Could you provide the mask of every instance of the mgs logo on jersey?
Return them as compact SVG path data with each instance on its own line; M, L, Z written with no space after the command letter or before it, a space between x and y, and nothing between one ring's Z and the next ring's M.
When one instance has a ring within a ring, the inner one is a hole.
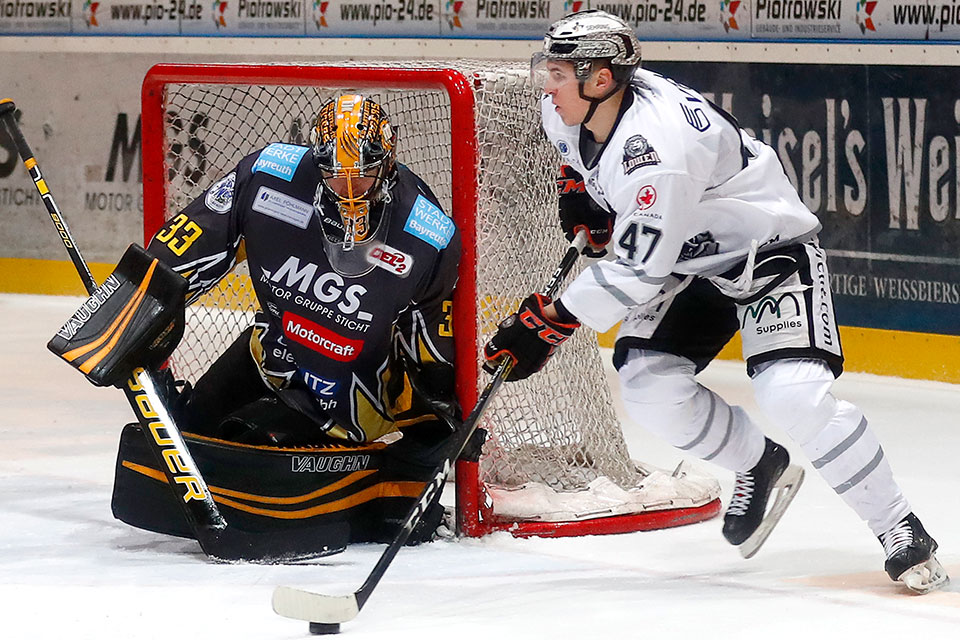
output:
M355 360L360 354L363 348L364 340L353 340L340 335L296 314L285 312L282 317L283 333L290 340L298 343L329 358L341 362L349 362Z
M224 214L228 212L232 205L235 186L235 180L236 176L235 172L231 172L226 176L212 186L208 191L204 201L207 208L219 214Z
M307 153L308 148L290 144L274 143L263 149L254 163L251 170L252 173L262 172L282 179L288 182L291 181L298 166L303 157Z
M455 223L438 207L422 195L418 195L412 207L404 228L406 232L422 240L439 250L445 249L455 232Z
M642 135L634 135L629 138L624 145L624 149L622 167L625 174L628 175L634 171L644 166L655 165L660 163L661 161L657 152Z

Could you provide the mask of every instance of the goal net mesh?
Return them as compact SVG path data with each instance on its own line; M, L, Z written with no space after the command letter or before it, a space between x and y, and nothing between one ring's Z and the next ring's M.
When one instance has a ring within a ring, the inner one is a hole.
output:
M480 463L480 476L488 495L492 495L495 515L550 520L588 517L592 514L703 505L717 497L716 481L689 473L676 478L631 460L613 406L595 333L583 328L564 344L541 372L522 382L504 384L481 425L489 432ZM557 220L555 176L561 160L539 128L539 98L530 85L526 64L458 61L453 67L468 79L474 92L476 161L475 261L461 265L461 281L469 269L475 273L477 333L458 332L457 340L467 340L479 364L484 342L496 331L497 322L516 310L522 298L544 285L566 248ZM173 216L246 155L273 142L308 144L311 120L324 102L345 91L356 91L382 104L399 133L398 158L429 184L449 214L458 185L471 177L454 175L451 160L451 101L445 90L413 88L395 89L341 86L231 84L167 83L164 96L165 218ZM187 334L172 359L176 375L194 381L251 321L257 304L244 263L239 263L229 277L188 310ZM391 63L390 68L425 67L424 62ZM585 498L591 487L603 492L597 503ZM484 387L489 376L477 372L476 388ZM575 494L572 506L556 496Z

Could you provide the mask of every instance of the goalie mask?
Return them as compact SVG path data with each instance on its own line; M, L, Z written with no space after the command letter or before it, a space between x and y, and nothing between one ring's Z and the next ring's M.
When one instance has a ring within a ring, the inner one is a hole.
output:
M320 171L320 179L313 203L319 215L326 249L332 266L343 275L353 276L362 274L373 268L367 255L387 229L385 212L391 200L390 189L396 176L395 153L397 136L380 104L352 93L330 101L321 108L311 132L313 160Z
M589 120L598 105L611 97L628 82L641 62L640 44L632 28L618 17L600 10L587 10L568 15L552 24L545 35L542 51L533 55L531 61L531 76L535 87L542 90L547 82L547 62L561 60L573 63L573 73L569 80L579 82L579 97L592 103L585 122ZM604 96L594 98L584 95L583 86L595 70L597 61L608 63L616 86Z

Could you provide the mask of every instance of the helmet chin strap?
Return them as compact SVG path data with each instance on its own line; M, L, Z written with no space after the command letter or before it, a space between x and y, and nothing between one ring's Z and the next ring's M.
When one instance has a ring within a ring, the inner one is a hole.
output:
M586 125L594 115L599 105L614 96L625 83L616 83L613 88L604 95L598 98L589 97L584 94L584 84L586 80L581 80L578 84L578 91L580 98L590 102L590 106L584 119L581 124Z

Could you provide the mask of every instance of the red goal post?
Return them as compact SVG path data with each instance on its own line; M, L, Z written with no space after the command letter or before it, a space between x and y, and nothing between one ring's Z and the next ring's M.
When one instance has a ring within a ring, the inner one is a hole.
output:
M142 123L145 243L176 212L249 153L271 142L302 143L312 116L326 98L343 90L356 90L379 100L400 131L399 158L429 183L461 230L463 245L460 276L454 298L456 391L466 415L487 377L480 369L480 350L500 319L515 308L521 296L535 289L565 245L555 221L554 173L559 159L539 132L537 97L530 87L525 65L503 62L432 64L417 61L365 65L160 64L149 70L142 88ZM480 462L459 461L455 472L460 532L473 536L504 529L516 535L558 536L611 533L668 527L714 517L720 510L716 480L691 471L673 475L630 460L612 407L594 334L584 330L566 345L546 369L526 382L506 385L482 425L490 433ZM196 378L246 325L256 301L242 270L191 308L185 340L171 360L176 373ZM582 405L589 396L598 396L590 408Z

